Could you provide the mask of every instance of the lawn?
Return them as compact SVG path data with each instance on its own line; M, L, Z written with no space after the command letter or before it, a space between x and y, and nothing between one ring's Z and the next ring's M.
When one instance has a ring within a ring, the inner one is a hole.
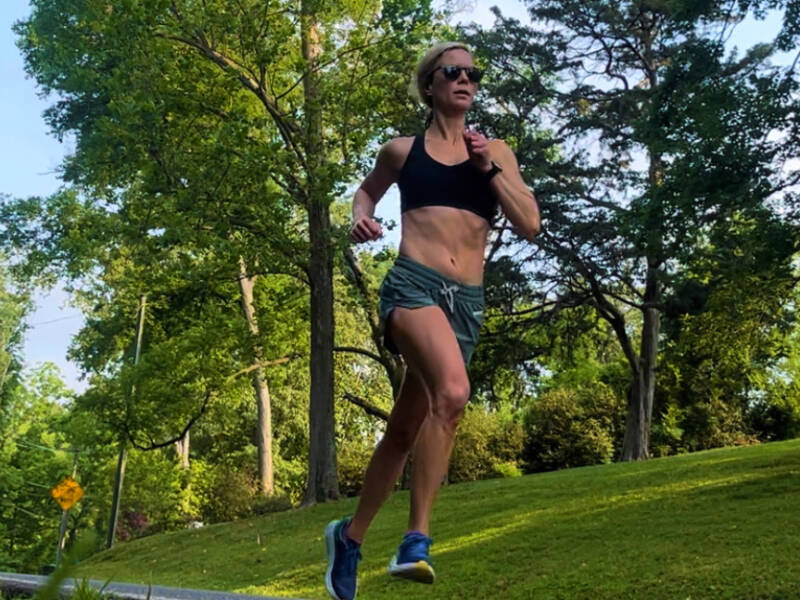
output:
M440 493L433 515L431 556L438 577L431 587L389 577L384 570L406 528L408 491L393 493L378 515L362 546L358 599L426 598L435 599L648 599L755 599L784 600L800 598L800 443L799 439L746 447L719 449L637 463L620 463L446 486ZM329 520L353 512L357 499L352 499L240 521L147 537L118 545L81 563L76 576L115 581L200 588L309 599L328 599L323 582L325 566L323 531Z

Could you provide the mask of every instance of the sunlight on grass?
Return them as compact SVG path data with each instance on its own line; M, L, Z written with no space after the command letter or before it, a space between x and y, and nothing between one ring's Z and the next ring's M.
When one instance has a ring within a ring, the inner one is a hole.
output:
M400 540L407 518L409 492L393 493L376 518L365 541L359 579L359 598L388 599L408 596L443 599L501 597L511 599L602 599L661 600L715 598L735 600L792 598L800 582L794 531L800 530L800 513L796 506L800 491L800 439L749 447L721 449L636 463L620 463L448 486L441 489L432 520L432 558L438 575L435 586L422 586L388 577L386 567ZM136 540L98 555L80 566L80 574L97 578L231 591L315 600L327 598L323 581L326 564L322 531L329 520L353 512L357 499L353 499L190 531L182 531Z

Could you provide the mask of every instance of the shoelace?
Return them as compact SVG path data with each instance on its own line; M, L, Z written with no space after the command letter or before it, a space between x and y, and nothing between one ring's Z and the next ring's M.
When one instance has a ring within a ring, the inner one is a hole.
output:
M459 289L458 285L447 286L443 280L442 283L442 293L447 301L450 312L453 313L453 307L454 299L453 292Z

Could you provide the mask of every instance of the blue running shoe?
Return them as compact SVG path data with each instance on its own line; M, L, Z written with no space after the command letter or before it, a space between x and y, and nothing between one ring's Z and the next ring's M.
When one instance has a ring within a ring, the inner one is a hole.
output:
M358 562L362 557L359 544L343 536L343 530L352 517L345 517L338 520L331 521L327 526L325 531L326 549L328 561L328 567L326 573L326 587L331 596L337 600L352 600L356 597L357 585L357 568Z
M430 537L420 533L413 532L405 535L387 570L392 575L422 583L433 584L435 576L432 561L429 556L429 548L433 541Z

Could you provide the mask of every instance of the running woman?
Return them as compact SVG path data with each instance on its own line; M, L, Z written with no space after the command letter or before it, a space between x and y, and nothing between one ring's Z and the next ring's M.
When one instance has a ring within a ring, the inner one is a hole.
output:
M354 195L351 239L360 243L382 237L381 225L373 219L376 204L392 184L397 182L401 195L402 234L398 257L378 290L380 327L386 349L402 356L407 369L384 434L369 463L356 513L330 522L325 531L327 557L326 588L336 600L351 600L356 596L361 543L374 516L393 489L413 448L414 454L408 529L388 567L389 574L424 583L434 583L434 568L430 557L430 514L439 489L446 476L457 425L469 400L470 386L467 371L483 317L484 302L483 271L487 238L498 204L519 233L530 241L540 232L539 210L533 195L523 181L514 152L500 139L487 140L481 133L465 128L465 116L472 104L483 72L475 67L470 50L463 43L447 42L435 45L420 59L416 74L416 92L430 110L423 135L395 138L381 147L374 167Z

